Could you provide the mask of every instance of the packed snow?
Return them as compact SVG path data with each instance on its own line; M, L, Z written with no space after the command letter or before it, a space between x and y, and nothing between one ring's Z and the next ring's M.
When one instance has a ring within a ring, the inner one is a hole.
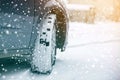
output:
M0 61L0 80L120 80L120 23L108 22L104 22L92 24L79 23L75 22L74 23L70 23L69 38L69 43L67 48L65 52L61 53L62 52L58 51L56 64L53 69L52 73L50 75L40 74L35 74L30 72L30 65L25 62L20 63L16 61L8 61L6 60Z

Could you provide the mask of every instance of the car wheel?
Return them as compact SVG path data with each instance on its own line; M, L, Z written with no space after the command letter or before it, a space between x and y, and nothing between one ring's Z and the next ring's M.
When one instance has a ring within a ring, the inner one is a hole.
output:
M35 42L35 46L33 51L31 65L31 70L32 72L47 73L51 73L54 63L55 65L56 55L56 15L54 14L50 14L48 15L44 18L42 22L42 26L39 31L38 34L37 38Z

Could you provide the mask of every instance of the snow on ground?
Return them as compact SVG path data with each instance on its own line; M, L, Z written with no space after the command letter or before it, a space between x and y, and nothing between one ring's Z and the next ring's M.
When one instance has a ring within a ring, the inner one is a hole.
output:
M25 63L22 63L16 66L13 64L12 63L6 66L4 68L9 70L6 72L2 71L0 78L0 80L120 80L120 23L107 23L86 24L82 23L70 23L69 39L69 43L66 51L62 53L60 52L58 52L56 64L54 67L53 71L50 75L38 74L34 74L29 71L30 69L30 65Z
M71 4L67 4L67 8L71 10L85 10L83 11L88 10L90 10L90 8L94 8L94 6L92 5L83 5Z
M72 45L84 44L87 43L87 44L93 42L97 42L95 43L101 42L112 41L116 40L120 40L120 33L119 35L120 31L119 32L120 28L120 23L116 23L112 22L111 23L107 22L106 23L100 22L96 22L96 24L90 24L80 23L82 24L78 23L70 23L71 27L70 28L69 39L69 43L70 47ZM73 38L77 38L75 39L73 41Z

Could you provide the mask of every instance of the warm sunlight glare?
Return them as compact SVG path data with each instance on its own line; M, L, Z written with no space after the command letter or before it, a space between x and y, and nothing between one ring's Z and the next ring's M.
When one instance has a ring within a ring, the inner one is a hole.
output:
M119 21L120 15L120 0L68 0L68 4L72 4L83 5L91 5L95 7L96 15L97 20L101 20L108 19L114 21ZM75 7L78 8L80 7Z

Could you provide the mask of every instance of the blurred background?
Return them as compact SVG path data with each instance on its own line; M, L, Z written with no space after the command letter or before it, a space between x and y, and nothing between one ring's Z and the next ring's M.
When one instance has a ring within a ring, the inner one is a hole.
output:
M88 23L94 23L96 21L113 21L117 22L120 21L120 0L67 0L65 1L69 4L67 6L69 10L70 16L71 21L76 21Z

